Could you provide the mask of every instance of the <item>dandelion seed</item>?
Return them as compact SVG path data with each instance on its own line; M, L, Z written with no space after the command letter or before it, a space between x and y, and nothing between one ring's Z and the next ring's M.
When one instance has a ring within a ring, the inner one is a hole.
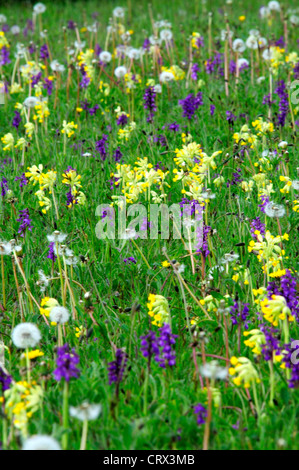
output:
M65 307L60 306L56 306L52 308L50 314L50 320L58 324L63 324L67 323L70 317L70 313L69 312Z
M284 206L282 205L277 204L273 202L269 202L266 206L265 209L265 213L268 217L275 218L281 218L285 216L286 211Z
M25 441L23 445L22 450L37 451L56 451L61 450L60 444L59 444L57 440L50 436L44 435L35 435L25 440Z
M41 334L39 330L35 324L31 323L21 323L14 328L12 332L12 340L14 344L17 348L23 349L32 348L38 344L41 339Z
M96 420L100 414L103 407L99 404L90 404L87 402L83 402L80 406L76 407L70 406L70 416L78 419L81 421L87 421Z

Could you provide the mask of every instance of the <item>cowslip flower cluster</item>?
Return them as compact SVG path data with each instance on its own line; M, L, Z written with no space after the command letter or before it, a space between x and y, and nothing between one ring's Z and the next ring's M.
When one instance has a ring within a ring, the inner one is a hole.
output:
M148 311L149 316L153 318L152 323L153 325L161 327L165 323L169 324L170 318L170 311L168 302L166 298L160 295L153 294L149 294L148 301L149 301L147 305L149 312Z
M236 377L233 378L233 383L238 386L243 385L246 389L253 385L260 383L260 379L259 378L258 373L252 363L248 358L244 357L232 357L230 361L232 365L229 369L229 374Z

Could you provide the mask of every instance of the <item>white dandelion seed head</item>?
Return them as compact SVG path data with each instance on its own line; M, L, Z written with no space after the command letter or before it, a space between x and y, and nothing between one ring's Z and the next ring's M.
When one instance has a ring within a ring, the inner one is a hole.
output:
M39 270L38 273L39 278L37 282L37 283L40 287L40 291L43 292L45 292L46 288L49 286L49 279L45 274L43 270Z
M262 48L266 47L268 43L267 39L263 37L260 37L258 40L259 47Z
M270 160L274 160L272 159L276 158L276 153L267 149L262 152L262 157L267 158Z
M251 29L249 32L249 36L255 36L253 37L259 38L260 36L260 31L256 29Z
M281 8L279 2L273 0L268 3L268 8L270 11L274 11L279 12Z
M68 235L57 230L50 235L47 235L47 237L48 241L52 242L56 242L61 243L66 239L67 236Z
M297 191L299 190L299 180L294 180L292 183L292 187Z
M131 48L127 53L127 57L131 59L132 60L136 60L140 59L141 53L140 55L140 50L135 48Z
M46 450L48 451L53 450L51 451L61 450L60 444L59 444L57 440L50 436L46 435L36 435L26 439L23 445L22 450L27 450L31 451L35 450L39 451Z
M164 71L160 74L159 79L161 83L167 83L174 80L174 76L173 73L166 71Z
M0 255L2 255L3 256L12 254L12 248L10 242L2 241L0 243Z
M161 40L161 39L152 35L149 38L149 40L152 46L156 45L160 45L162 41Z
M299 16L295 15L291 15L289 19L290 23L294 26L298 26L299 24Z
M182 264L180 264L177 268L177 272L180 274L184 272L186 267L186 265Z
M9 255L13 254L14 251L19 254L22 250L22 246L20 245L16 245L16 241L13 239L9 241L0 241L0 254L4 256L5 255Z
M45 12L46 11L46 7L43 3L39 2L40 3L35 4L33 8L34 12L37 14L41 14Z
M69 255L71 256L66 257L65 261L67 265L74 266L76 266L78 264L79 260L79 258L73 254Z
M218 365L217 361L212 361L209 363L207 363L201 367L200 368L200 372L203 376L211 379L214 380L218 379L219 380L224 380L228 377L228 373L227 369Z
M243 53L245 51L246 47L246 46L245 42L241 39L238 38L233 41L232 47L235 52L238 52Z
M253 49L254 50L258 49L258 38L256 36L252 35L251 35L247 38L246 43L246 45L249 49Z
M18 57L24 57L26 52L26 49L24 45L25 44L17 43L16 47L16 51L15 55L16 59Z
M70 314L68 310L64 307L60 306L55 306L57 307L53 307L50 313L50 320L58 324L62 324L67 323L70 317Z
M167 29L164 29L160 31L160 36L161 40L166 41L171 41L171 40L173 36L173 34L171 30Z
M127 72L127 68L124 66L118 66L115 70L114 72L115 76L119 79L123 78L126 74Z
M247 59L243 58L239 58L238 60L238 64L239 68L246 66L249 66L249 63Z
M98 29L98 26L96 22L92 25L87 26L87 29L89 32L96 33Z
M107 64L108 63L111 61L112 57L111 53L107 51L102 51L99 55L99 57L100 61Z
M284 216L286 212L285 208L283 205L277 204L274 202L269 202L265 207L265 213L268 217L273 218L279 218L284 217Z
M160 84L156 84L155 86L154 84L154 89L155 93L160 93L158 94L162 93L162 88Z
M41 338L41 334L38 328L35 324L27 322L29 323L20 323L13 329L12 334L12 340L14 344L17 348L23 349L32 348L36 346L39 342Z
M234 34L234 32L233 31L229 31L229 34L228 31L226 29L222 29L220 35L221 41L224 41L228 39L232 39L232 38Z
M264 6L260 8L259 13L261 18L263 19L268 18L271 14L271 12L269 8L265 6Z
M10 30L13 35L18 35L20 32L20 27L17 25L13 25Z
M64 65L60 64L58 60L54 59L56 60L53 60L50 64L51 69L55 72L60 72L60 73L64 71L65 69Z
M134 228L132 228L128 227L128 229L127 227L123 233L121 238L126 240L130 239L135 238L137 234Z
M100 413L101 413L102 407L100 404L90 404L87 402L83 402L80 406L76 407L70 406L70 416L78 419L82 421L89 421L97 419Z
M235 261L239 258L239 255L236 253L232 252L230 253L224 254L223 262L224 264Z
M28 97L24 100L23 105L27 108L34 108L39 102L38 98L34 97L35 96L32 96Z
M7 22L7 18L4 14L0 14L0 23L6 23Z
M80 50L84 49L84 48L86 44L86 42L84 41L77 41L77 39L74 43L75 50L76 49Z
M120 7L115 7L117 8L114 8L113 12L113 16L116 18L123 18L125 14L124 8Z
M262 54L263 59L266 61L267 61L271 60L272 56L272 54L271 50L267 49L265 49Z
M216 198L216 195L212 193L212 190L208 188L202 192L202 197L205 199L211 199L211 200Z

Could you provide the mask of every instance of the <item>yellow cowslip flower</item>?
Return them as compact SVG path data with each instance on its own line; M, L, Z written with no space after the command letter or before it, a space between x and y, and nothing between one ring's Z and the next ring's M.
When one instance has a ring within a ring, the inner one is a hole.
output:
M38 190L35 194L38 198L40 207L42 207L42 211L45 215L47 213L52 206L52 203L50 199L46 197L43 191L42 190Z
M29 122L24 125L25 129L25 132L27 136L31 139L32 137L32 135L34 131L34 124Z
M212 168L214 171L217 167L215 160L215 157L222 153L222 150L214 152L209 158L206 154L203 154L202 163L207 169Z
M298 212L299 212L299 200L295 200L294 202L293 200L294 208L293 206L293 211Z
M289 177L282 175L279 176L280 181L285 183L285 185L284 187L280 189L280 192L284 194L286 193L287 195L290 191L292 186L292 181Z
M55 298L45 297L41 300L41 304L40 313L46 316L47 317L49 317L50 314L52 309L60 304L58 302Z
M20 84L16 83L15 83L11 85L10 90L10 94L13 94L20 93L24 91Z
M294 317L292 315L291 311L287 305L286 299L282 296L278 295L272 295L271 299L266 298L260 302L261 307L264 318L268 321L274 326L278 326L280 320L283 321L287 319L291 322L294 321Z
M87 199L86 198L85 194L81 191L80 190L77 194L77 192L75 189L76 193L76 200L77 204L81 205L85 205Z
M119 136L120 140L124 140L128 141L132 133L136 128L136 123L133 121L132 121L123 128L118 130L118 138Z
M40 188L41 190L48 189L50 193L52 192L54 185L56 181L56 176L57 172L52 170L50 170L46 173L42 173L40 180Z
M0 31L0 50L4 47L8 48L10 47L8 42L5 36L5 35L4 31Z
M196 32L193 32L192 34L191 43L192 47L196 49L199 49L200 47L200 39L201 37L200 33Z
M3 147L3 151L5 151L12 150L14 147L14 138L12 134L13 133L6 133L1 139L1 140L5 146Z
M82 186L80 181L81 179L81 175L78 175L75 169L70 169L69 170L62 174L63 178L62 183L70 186L72 191L76 188L81 188Z
M260 117L256 120L257 121L252 122L252 126L254 127L256 131L259 131L258 135L265 134L268 132L272 132L274 131L274 127L273 123L265 121Z
M66 134L69 139L74 133L74 129L77 129L78 125L76 124L72 121L68 123L64 119L62 126L62 131L61 129L62 134Z
M167 299L161 295L149 294L148 300L149 300L147 306L149 310L148 314L155 319L151 323L157 326L162 327L164 323L170 323L170 311Z
M82 336L86 336L87 332L87 329L83 326L81 325L80 327L76 327L75 330L76 331L75 335L78 339L79 338Z
M26 179L27 177L31 183L32 181L34 185L37 182L39 182L42 174L43 169L43 165L39 163L38 168L36 165L32 165L34 166L26 168L30 171L25 172Z
M258 139L256 135L252 133L248 125L246 124L244 125L243 125L239 133L235 133L233 134L233 138L236 142L236 143L241 145L244 146L248 144L250 144L250 148L254 148L257 144Z
M25 138L22 137L18 139L16 144L15 147L16 148L20 148L22 150L26 147L28 143Z
M261 383L257 372L250 360L244 357L232 357L230 361L233 367L229 367L229 374L233 376L237 374L237 377L233 378L233 383L238 386L242 385L246 388L249 388L252 384Z
M195 142L190 142L192 143L188 143L188 145L184 145L182 149L176 149L175 151L176 157L174 157L174 161L176 164L184 169L193 168L194 166L194 158L198 158L202 157L203 153L201 146Z
M213 405L217 408L221 406L221 393L219 389L214 387L211 387L210 385L210 389ZM202 390L206 395L207 397L207 401L204 403L208 403L208 390L205 386Z
M260 355L262 351L261 346L265 344L266 344L265 334L260 330L258 329L252 329L254 330L246 331L242 334L246 337L250 336L250 338L244 341L244 344L252 349L252 352L255 354Z
M238 282L239 280L244 282L244 285L249 285L250 277L250 272L248 268L243 268L245 267L241 265L237 267L235 267L233 268L235 272L236 273L232 276L232 280L235 280L233 281Z
M5 404L4 410L7 417L12 420L13 425L22 433L22 438L27 437L27 429L28 421L32 416L39 409L42 402L43 394L42 388L34 382L30 384L24 380L13 384L9 389L4 392Z
M258 257L259 261L264 261L268 262L272 258L277 259L279 255L284 254L284 252L279 245L283 240L288 240L288 235L286 234L282 236L277 236L275 237L271 235L270 231L266 231L266 233L264 236L260 234L257 237L257 241L251 240L248 247L249 254L253 251L258 252Z
M293 67L297 64L299 60L298 53L293 51L294 52L290 52L285 58L285 62L288 63Z
M44 356L44 353L41 351L37 349L37 350L30 351L27 353L23 353L22 357L26 358L27 356L30 360L34 359L38 357Z
M37 104L35 107L36 114L33 117L34 120L38 120L40 122L38 123L43 123L46 117L47 118L50 114L50 112L48 108L48 104L46 100Z
M173 74L174 78L176 81L184 79L186 74L185 71L178 66L176 65L172 65L167 71L171 72ZM162 72L164 68L165 67L162 67Z
M99 91L105 95L103 96L108 96L110 93L110 85L107 83L102 82L104 81L100 81L99 87Z

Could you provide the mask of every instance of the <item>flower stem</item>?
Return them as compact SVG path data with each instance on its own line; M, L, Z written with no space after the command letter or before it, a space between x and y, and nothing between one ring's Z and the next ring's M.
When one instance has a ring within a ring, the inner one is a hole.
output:
M84 420L82 430L81 442L80 446L80 450L86 450L86 446L88 430L88 420Z
M2 282L3 302L3 306L6 310L6 302L5 285L5 281L4 264L4 258L2 254L1 256L1 266Z
M67 450L68 444L68 392L69 390L68 383L65 379L64 385L63 396L63 425L64 433L62 437L62 444L63 450Z

